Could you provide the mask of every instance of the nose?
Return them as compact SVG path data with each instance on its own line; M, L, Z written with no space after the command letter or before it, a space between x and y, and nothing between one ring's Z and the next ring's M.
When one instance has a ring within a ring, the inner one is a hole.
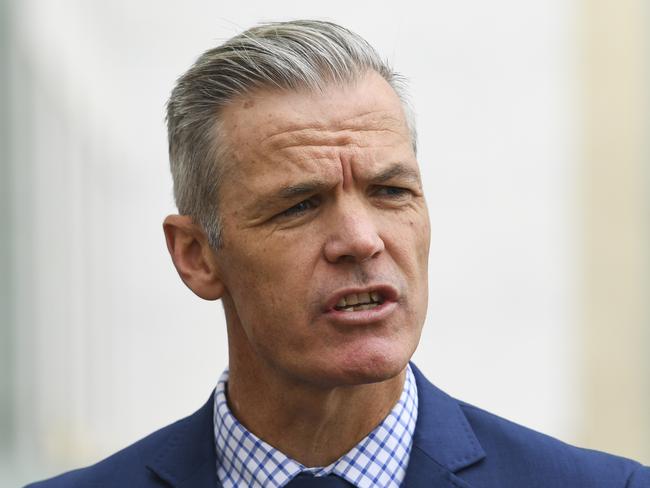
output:
M329 235L324 247L324 254L327 261L332 263L347 262L362 262L378 256L385 248L384 242L379 234L377 227L368 211L356 205L354 209L350 208L337 212L330 222L328 231Z

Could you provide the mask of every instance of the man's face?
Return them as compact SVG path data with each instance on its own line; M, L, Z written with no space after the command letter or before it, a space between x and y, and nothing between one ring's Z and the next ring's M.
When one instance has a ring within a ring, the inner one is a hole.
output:
M224 246L215 253L225 290L224 303L228 321L231 360L253 367L271 369L295 380L323 386L365 383L385 380L401 372L417 346L427 307L427 264L430 234L428 216L417 163L400 102L390 85L373 72L354 85L346 88L332 87L324 93L259 91L238 99L223 111L224 129L233 158L222 183L219 202L223 223Z

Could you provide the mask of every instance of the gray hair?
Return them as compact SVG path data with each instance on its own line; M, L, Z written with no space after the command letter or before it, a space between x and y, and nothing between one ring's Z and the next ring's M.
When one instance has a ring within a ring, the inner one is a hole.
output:
M382 60L372 46L358 35L338 25L324 21L298 20L286 22L263 24L249 29L201 55L188 71L178 79L167 104L167 119L170 164L174 183L174 196L179 212L189 216L205 230L210 245L216 250L222 246L222 226L218 211L218 192L228 155L227 145L220 126L219 111L235 98L259 88L277 88L283 90L307 89L318 92L333 84L343 85L352 83L368 72L375 71L391 85L402 102L414 150L416 149L416 133L413 114L407 99L404 79Z

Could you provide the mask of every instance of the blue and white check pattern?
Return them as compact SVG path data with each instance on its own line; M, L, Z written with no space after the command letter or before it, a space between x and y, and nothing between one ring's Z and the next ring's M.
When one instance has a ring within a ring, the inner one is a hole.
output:
M404 479L410 455L418 408L417 389L411 368L407 366L406 379L400 399L382 423L347 453L333 463L325 467L307 467L288 457L247 430L234 416L227 405L226 392L228 373L227 368L220 378L215 392L214 423L218 477L224 488L241 487L266 487L281 488L300 473L307 472L319 477L334 474L346 480L359 488L398 488Z

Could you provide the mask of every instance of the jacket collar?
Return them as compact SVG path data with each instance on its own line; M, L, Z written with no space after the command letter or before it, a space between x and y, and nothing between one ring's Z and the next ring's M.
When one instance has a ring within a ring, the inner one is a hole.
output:
M170 426L167 438L147 465L150 470L171 486L177 488L202 487L216 488L221 487L216 472L216 457L213 426L213 417L214 391L207 402L196 412Z
M485 457L485 453L478 441L458 402L431 384L415 365L411 363L418 390L418 416L413 441L413 446L404 484L408 488L430 487L451 488L470 488L470 486L455 475L460 470L478 462ZM220 487L216 472L216 458L213 428L213 392L206 404L192 415L171 426L167 439L147 466L163 480L175 488L204 487Z
M408 487L428 487L432 486L448 488L470 487L470 486L455 475L460 470L476 463L486 456L458 402L431 384L416 366L411 363L418 390L418 415L411 454L404 485Z

